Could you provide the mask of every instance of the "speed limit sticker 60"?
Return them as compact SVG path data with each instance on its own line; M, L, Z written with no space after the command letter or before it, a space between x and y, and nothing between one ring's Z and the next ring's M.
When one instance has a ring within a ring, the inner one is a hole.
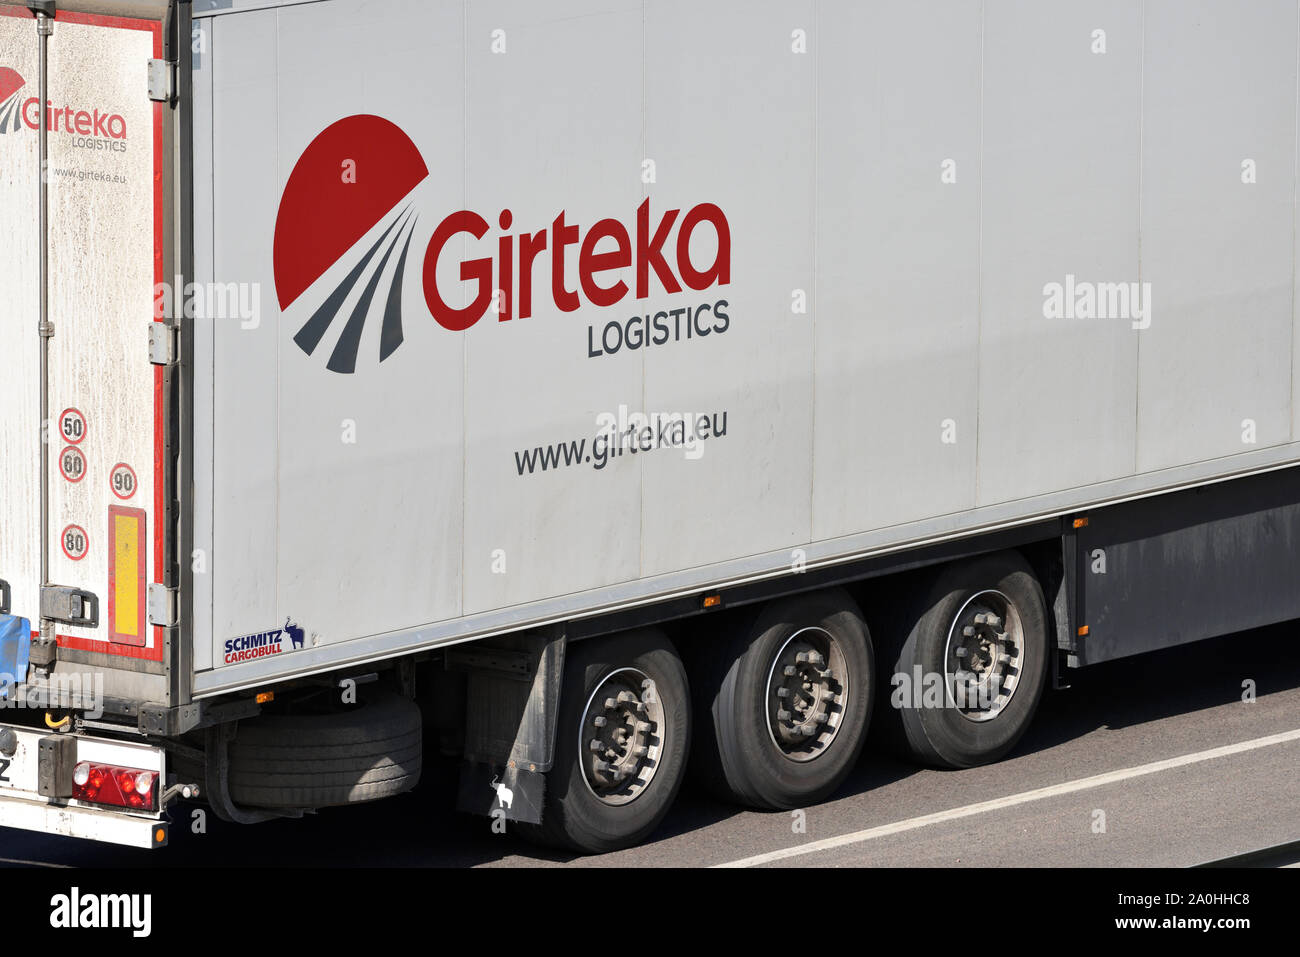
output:
M114 495L122 500L128 500L134 496L138 486L138 481L134 470L128 465L124 463L118 463L113 467L110 478L111 488Z
M74 446L66 446L60 454L59 459L60 472L67 481L74 483L80 482L85 476L86 470L86 459L80 449Z
M69 525L63 529L60 538L61 544L64 554L73 561L80 561L86 556L89 546L88 537L84 529L77 525Z

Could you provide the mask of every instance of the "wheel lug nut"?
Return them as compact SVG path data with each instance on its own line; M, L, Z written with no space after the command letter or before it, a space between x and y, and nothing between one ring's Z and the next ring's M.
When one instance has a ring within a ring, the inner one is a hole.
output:
M792 665L786 665L783 669L783 675L787 677L792 677L797 674L797 669Z
M624 704L630 703L636 700L636 696L630 691L621 691L617 697L617 703Z
M599 752L605 749L604 743L597 739L592 739L589 744L589 749L593 752Z
M792 717L792 712L782 709L777 711L776 718L777 716L778 721L789 721Z
M954 653L957 658L966 658L969 653L968 649L964 647L958 647Z
M600 728L605 727L607 723L607 719L603 716L599 715L593 719L593 723L595 727Z
M789 689L785 687L779 687L776 692L777 697L782 698L787 698L790 693Z
M638 746L632 750L632 755L638 758L644 757L648 753L648 749L644 746Z
M964 637L971 637L975 634L975 630L973 626L968 625L963 628L962 633Z

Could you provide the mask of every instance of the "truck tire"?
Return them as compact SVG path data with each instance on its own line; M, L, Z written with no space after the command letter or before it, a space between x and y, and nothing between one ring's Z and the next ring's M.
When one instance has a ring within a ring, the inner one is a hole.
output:
M542 825L515 825L521 834L533 841L586 853L604 853L640 843L660 825L681 787L691 740L690 694L685 670L669 639L656 629L644 629L575 643L567 649L553 767L547 775Z
M711 661L703 666L709 677L697 705L702 726L696 764L707 786L722 798L761 809L791 809L820 801L836 790L853 769L866 737L877 680L872 645L867 626L854 600L843 590L835 589L770 602L717 651L702 650Z
M320 808L373 801L410 790L418 783L422 768L421 712L415 703L387 689L373 691L358 707L332 713L313 715L264 715L240 723L229 747L229 794L235 804L250 807L286 809Z
M1005 755L1026 731L1042 695L1049 656L1048 614L1043 592L1031 568L1017 552L1001 552L951 564L942 570L912 612L902 619L901 641L889 675L889 706L897 737L918 761L938 767L967 768L996 761Z

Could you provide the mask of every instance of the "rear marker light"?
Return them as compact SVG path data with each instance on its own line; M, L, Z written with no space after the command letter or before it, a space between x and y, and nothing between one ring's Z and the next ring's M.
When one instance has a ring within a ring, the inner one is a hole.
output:
M74 769L73 779L74 785L72 797L78 801L137 810L156 810L156 796L157 772L80 762Z

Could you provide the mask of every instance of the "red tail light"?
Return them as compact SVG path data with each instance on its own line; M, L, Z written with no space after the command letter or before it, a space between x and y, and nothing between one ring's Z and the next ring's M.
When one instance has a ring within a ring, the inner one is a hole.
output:
M72 799L85 802L137 810L156 810L158 772L81 762L74 767Z

